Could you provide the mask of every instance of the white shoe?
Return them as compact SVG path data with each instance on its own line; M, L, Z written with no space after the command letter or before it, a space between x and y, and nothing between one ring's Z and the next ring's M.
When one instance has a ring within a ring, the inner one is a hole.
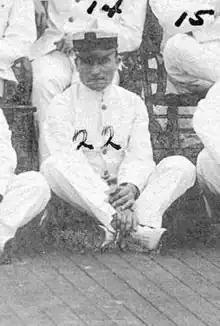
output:
M106 227L102 225L99 225L100 229L101 227L105 232L105 238L101 245L101 249L102 249L107 246L114 242L116 239L116 232L113 231L113 227L111 232L111 230L110 230Z
M131 233L132 238L138 241L141 245L149 250L155 250L158 246L161 237L166 230L165 228L153 228L146 226L142 226L138 225L137 230Z

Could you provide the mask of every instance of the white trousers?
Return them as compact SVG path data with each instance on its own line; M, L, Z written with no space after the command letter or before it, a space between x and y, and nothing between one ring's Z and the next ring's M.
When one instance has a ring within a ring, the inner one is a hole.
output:
M198 156L197 161L197 171L198 179L200 186L204 192L207 211L208 215L212 220L213 223L220 223L220 165L211 156L206 149L203 149Z
M66 55L58 51L54 51L32 62L33 76L32 101L33 105L37 108L37 112L35 116L35 120L37 123L39 142L39 147L40 163L48 156L48 151L45 145L41 136L41 131L42 125L45 119L47 109L53 97L61 93L76 80L77 77L75 65L73 59L68 58ZM119 80L118 74L116 74L113 83L118 84Z
M35 115L35 120L38 133L39 158L41 163L47 156L48 152L47 147L43 140L41 131L43 123L45 119L46 111L53 97L61 93L71 84L74 68L71 62L67 56L57 50L32 62L33 76L32 99L32 104L37 108L37 112Z
M13 176L5 194L3 200L0 204L0 250L2 250L5 244L9 239L14 237L16 232L18 228L26 224L41 212L46 206L50 198L50 189L44 177L38 172L30 171L32 172L27 172L16 175Z
M220 41L212 41L203 43L199 43L196 39L186 34L176 34L168 40L164 49L164 56L165 66L171 83L174 84L177 93L192 92L200 92L207 91L214 83L220 79Z
M140 224L148 225L153 227L160 228L162 224L162 218L164 213L171 204L178 198L185 193L186 190L194 185L196 176L196 170L194 165L187 159L181 156L173 156L164 159L159 163L150 177L147 185L145 189L141 194L135 205L135 210ZM116 212L108 202L108 195L104 193L108 188L105 182L100 178L98 184L89 183L88 176L83 175L83 170L81 173L77 170L76 176L74 164L69 164L65 161L58 161L51 157L41 165L41 171L47 180L54 193L74 207L86 212L90 215L96 218L104 225L108 228L112 219L112 215Z

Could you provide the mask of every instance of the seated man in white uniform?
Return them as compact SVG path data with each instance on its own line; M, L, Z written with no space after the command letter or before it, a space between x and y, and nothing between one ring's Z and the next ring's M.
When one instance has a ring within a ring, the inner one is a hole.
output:
M197 163L197 168L198 180L202 189L203 189L206 205L208 216L210 217L211 227L211 231L219 236L220 230L219 228L220 224L220 131L220 81L218 81L208 92L206 98L200 101L194 116L194 127L196 132L202 141L205 147L198 156Z
M38 172L34 172L34 171L22 173L18 175L14 173L17 163L17 157L11 143L11 131L10 131L2 110L0 110L0 257L0 263L4 262L5 255L3 255L6 244L10 242L9 240L13 239L18 228L26 224L36 216L43 211L50 198L50 189L44 177Z
M2 97L4 89L4 80L17 81L11 69L12 64L13 65L14 61L22 57L29 55L29 49L31 45L36 39L36 34L35 17L33 0L10 0L6 1L2 0L0 2L0 97Z
M211 86L220 78L220 15L220 0L150 0L150 4L154 13L157 17L161 25L168 40L164 49L164 59L169 81L173 84L172 91L177 93L194 92L202 95L206 93ZM206 13L202 13L203 9Z
M195 166L184 157L178 156L168 157L155 166L148 127L149 120L146 107L140 97L112 83L115 72L118 68L119 60L117 52L117 31L113 35L113 28L99 21L93 26L78 28L78 33L73 34L73 42L76 53L76 66L79 73L79 80L61 94L55 97L48 108L47 118L44 127L44 136L51 156L45 160L41 166L41 171L45 176L51 188L57 195L70 204L91 215L99 221L105 231L105 239L103 246L115 240L115 229L112 222L115 217L124 219L124 214L116 214L131 209L131 217L128 223L127 229L134 225L131 235L149 249L156 249L161 236L165 230L162 226L162 217L167 208L190 187L195 183ZM116 190L110 191L108 183L113 178L117 178ZM123 225L126 220L120 220Z
M33 172L29 172L18 175L14 174L17 161L16 155L11 143L11 134L2 110L0 110L0 263L4 261L4 256L3 254L5 246L14 236L19 227L27 223L44 209L50 197L50 191L45 179L40 173ZM15 60L21 57L29 55L29 49L31 45L36 39L36 30L34 8L33 0L9 0L7 1L1 1L0 12L0 97L2 97L4 92L4 80L10 80L16 82L16 79L11 68Z
M66 37L68 30L73 28L76 20L80 18L85 21L101 16L107 21L113 21L118 27L120 35L119 40L119 52L127 52L137 50L141 43L143 30L146 13L147 0L123 0L119 8L121 11L117 12L112 16L110 11L110 18L108 12L101 8L106 4L105 0L98 1L96 6L92 6L93 0L52 0L48 2L48 27L42 36L33 46L31 52L33 63L33 103L38 110L36 118L39 123L39 127L41 131L41 123L44 119L48 105L50 104L52 98L67 88L76 77L76 70L72 53L72 44ZM117 0L107 0L108 4L111 8L115 6ZM118 77L116 73L114 82L118 83ZM41 138L40 140L39 147L41 155ZM90 9L88 14L87 9ZM42 156L41 160L45 159Z

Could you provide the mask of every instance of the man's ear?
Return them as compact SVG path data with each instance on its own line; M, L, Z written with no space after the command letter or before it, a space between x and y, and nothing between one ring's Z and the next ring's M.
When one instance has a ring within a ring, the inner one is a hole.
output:
M119 66L120 66L120 65L122 61L121 57L118 55L116 57L116 65Z
M118 70L121 65L122 61L121 56L117 54L116 60L116 64L118 68Z
M78 72L79 62L79 58L77 56L74 61L75 61L75 65Z

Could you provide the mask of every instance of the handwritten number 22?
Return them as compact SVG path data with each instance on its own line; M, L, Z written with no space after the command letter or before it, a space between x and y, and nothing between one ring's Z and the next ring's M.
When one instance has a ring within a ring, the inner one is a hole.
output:
M210 15L214 15L214 10L200 10L195 13L196 20L190 17L189 20L190 24L193 26L202 26L204 22L203 17L202 19L201 15L209 14ZM183 12L181 16L176 20L175 25L176 27L180 27L183 22L186 18L188 14L186 13L188 12Z
M124 0L118 0L115 5L112 8L108 5L106 4L100 9L106 12L108 12L108 17L112 18L115 14L116 13L121 14L122 12L122 10L118 7L120 7L123 1ZM90 14L92 14L93 11L97 5L97 1L93 1L89 8L87 9L87 13Z
M79 135L82 134L82 140L77 146L77 150L79 150L82 146L91 150L95 148L94 147L92 144L88 144L86 143L88 135L86 129L81 129L83 130L76 131L76 132L73 137L72 141L76 141ZM112 127L113 126L108 126L102 130L102 135L106 135L109 131L110 134L109 137L107 141L104 145L103 148L108 146L109 145L113 147L114 149L118 150L122 147L121 146L112 142L112 140L114 136L114 131Z
M106 143L105 143L103 147L107 147L109 145L113 147L113 148L117 150L121 149L121 146L112 142L112 140L114 136L114 130L112 126L107 126L107 127L103 129L102 134L102 135L106 135L109 131L110 133L109 138Z
M87 135L88 135L86 130L84 128L83 130L77 131L74 135L72 141L78 140L77 139L80 134L82 134L83 138L83 140L78 144L77 149L78 151L82 146L90 149L94 149L93 145L92 144L88 144L86 143L87 139Z

